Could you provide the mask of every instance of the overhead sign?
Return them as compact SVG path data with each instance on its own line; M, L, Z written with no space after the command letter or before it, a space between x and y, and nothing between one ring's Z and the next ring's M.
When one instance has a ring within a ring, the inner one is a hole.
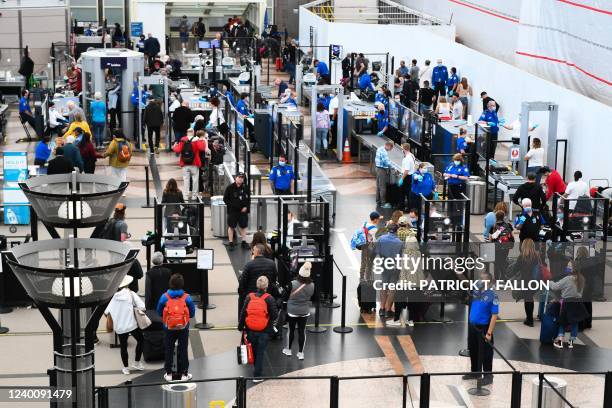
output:
M518 162L520 159L520 150L519 145L513 145L510 149L509 155L510 157L509 158L511 162Z
M138 37L143 34L143 22L131 22L130 25L130 32L132 37Z
M126 58L118 57L101 57L100 61L101 65L101 68L104 69L115 68L126 69L127 65L127 60Z

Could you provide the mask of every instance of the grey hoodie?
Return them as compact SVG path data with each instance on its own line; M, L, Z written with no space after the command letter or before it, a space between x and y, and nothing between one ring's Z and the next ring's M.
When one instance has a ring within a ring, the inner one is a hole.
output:
M314 283L307 284L298 292L295 291L303 284L294 279L291 283L291 293L287 305L287 314L295 316L308 316L310 313L310 299L312 298L314 291Z

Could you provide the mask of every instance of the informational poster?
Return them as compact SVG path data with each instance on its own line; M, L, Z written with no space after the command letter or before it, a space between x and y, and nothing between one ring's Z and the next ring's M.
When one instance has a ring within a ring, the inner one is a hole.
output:
M132 37L138 37L143 34L143 22L131 22L130 25L130 32Z
M214 249L197 249L197 270L212 270L214 265Z
M514 145L510 148L509 155L509 160L512 162L516 162L520 161L520 149L519 145Z
M27 180L28 175L27 152L4 152L3 159L4 182L3 187L4 219L4 224L8 225L13 224L24 225L29 224L30 220L29 202L17 183Z

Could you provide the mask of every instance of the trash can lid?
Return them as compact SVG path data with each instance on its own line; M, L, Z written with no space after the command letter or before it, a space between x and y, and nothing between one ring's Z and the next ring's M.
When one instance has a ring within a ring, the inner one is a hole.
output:
M162 385L162 389L166 392L170 392L181 393L192 391L196 389L198 384L194 383L178 383L176 384L168 384Z
M546 376L546 379L553 385L555 389L566 388L567 386L567 382L561 378L549 376ZM532 381L533 384L539 386L539 377L535 377ZM543 381L543 386L546 388L551 388L551 386L545 381Z

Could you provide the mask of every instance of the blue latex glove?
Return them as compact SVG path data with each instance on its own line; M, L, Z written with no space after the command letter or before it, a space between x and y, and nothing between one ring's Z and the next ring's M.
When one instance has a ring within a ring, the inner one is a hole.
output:
M330 121L330 126L334 126L335 125L335 121L333 120Z
M502 119L499 120L499 125L503 125L502 126L505 124L506 120L502 118Z
M424 178L423 175L418 175L417 177L417 181L420 182L422 182Z
M533 129L534 129L540 126L538 125L540 124L535 124L534 126L533 124Z
M491 127L493 127L497 125L493 122L488 122L487 125Z
M448 92L448 96L450 97L453 96L453 91L452 90Z
M366 122L369 126L370 125L372 121L371 117L370 119L369 117Z
M254 113L253 115L252 113L248 115L248 118L254 118Z
M403 178L399 178L397 183L398 187L401 187L403 184Z
M383 132L382 130L378 132L377 135L377 136L382 137L384 134L384 130Z
M206 125L206 129L209 130L207 129L212 129L212 125L210 122Z
M521 225L525 222L526 218L524 215L521 215L518 219L518 225Z
M434 200L439 200L439 193L436 191L434 191L434 195L433 196Z

